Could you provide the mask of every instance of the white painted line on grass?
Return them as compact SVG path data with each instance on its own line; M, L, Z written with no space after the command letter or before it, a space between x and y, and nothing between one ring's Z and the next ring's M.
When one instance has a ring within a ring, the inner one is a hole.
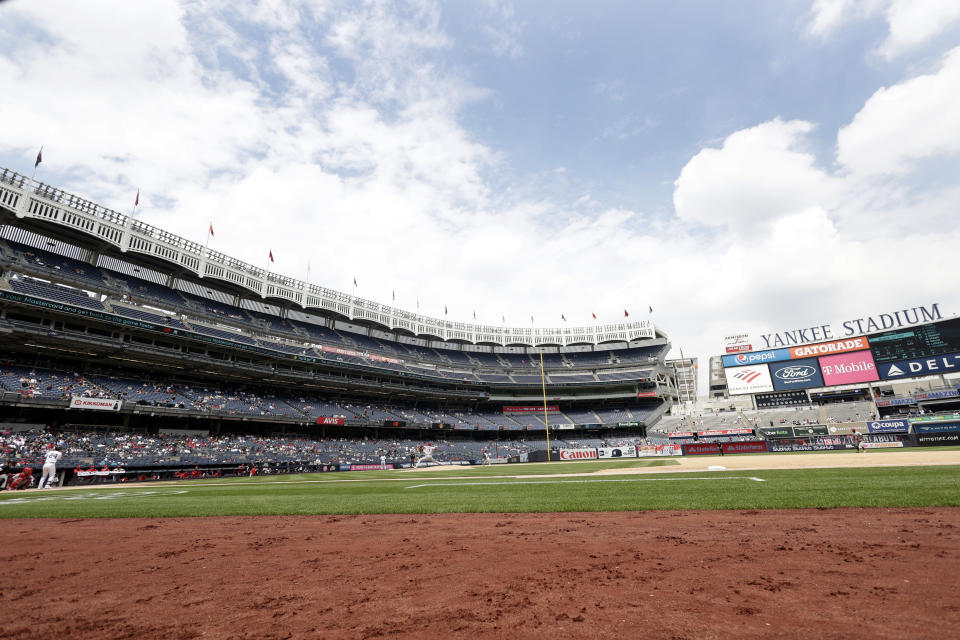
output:
M725 480L748 480L758 482L765 482L765 480L757 477L748 477L733 476L729 477L693 478L644 478L622 479L598 479L564 480L526 481L519 479L513 482L433 482L409 486L404 489L413 489L438 486L473 486L496 485L558 484L616 482L647 482L670 481L702 481Z

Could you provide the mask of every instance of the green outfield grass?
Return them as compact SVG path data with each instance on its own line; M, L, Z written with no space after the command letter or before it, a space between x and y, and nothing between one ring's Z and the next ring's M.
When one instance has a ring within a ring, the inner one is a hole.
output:
M150 487L133 484L57 490L0 493L0 518L174 517L228 515L361 514L396 513L612 511L662 509L768 509L783 508L960 506L960 466L889 467L875 468L726 471L721 472L571 476L562 474L591 472L600 468L627 468L675 463L670 460L638 461L627 461L472 467L436 472L385 471L294 475L161 483Z

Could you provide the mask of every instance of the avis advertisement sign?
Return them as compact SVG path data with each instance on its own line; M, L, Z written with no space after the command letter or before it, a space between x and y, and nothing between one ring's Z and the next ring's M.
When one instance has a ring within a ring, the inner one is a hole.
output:
M343 426L345 423L345 419L337 417L318 417L316 423L319 425L328 425Z
M724 369L729 394L734 395L773 391L773 386L767 365L752 366Z
M892 379L931 374L955 372L960 371L960 353L915 359L882 364L878 366L879 374L882 379Z
M784 391L798 389L804 389L824 386L823 380L817 360L812 358L779 363L775 363L768 366L771 374L775 391Z
M726 355L722 356L722 362L724 367L734 367L788 360L792 358L790 349L784 348L746 353L742 353L735 355Z
M871 351L859 351L852 353L847 353L819 358L820 367L824 383L829 386L874 381L880 380Z
M597 449L559 449L559 456L561 460L580 460L597 459L598 457Z
M70 402L69 409L82 409L106 411L119 411L122 406L123 401L114 399L104 398L93 398L78 396L72 396Z

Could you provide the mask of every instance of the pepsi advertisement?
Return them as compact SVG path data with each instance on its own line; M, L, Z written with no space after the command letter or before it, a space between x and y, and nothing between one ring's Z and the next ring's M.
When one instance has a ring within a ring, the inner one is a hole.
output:
M724 367L734 367L781 361L791 360L791 349L782 348L763 351L745 353L741 353L733 355L723 355L722 362Z
M795 360L781 363L773 363L769 365L772 382L775 390L780 391L811 388L825 386L816 358Z

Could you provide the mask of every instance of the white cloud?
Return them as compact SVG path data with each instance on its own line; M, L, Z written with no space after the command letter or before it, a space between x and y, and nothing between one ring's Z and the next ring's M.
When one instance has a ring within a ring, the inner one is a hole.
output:
M894 86L881 88L869 98L850 124L842 128L838 134L838 162L852 173L862 175L875 175L907 172L912 168L912 161L933 156L960 153L960 47L947 54L939 70L932 74L915 77Z
M924 45L955 26L960 19L960 4L954 0L815 0L811 10L811 17L806 31L815 37L824 38L831 36L844 25L854 21L874 18L882 15L888 26L888 35L876 52L889 60Z
M500 323L501 313L517 325L558 326L561 312L574 324L620 319L625 308L637 319L652 304L655 319L690 356L716 354L722 336L735 331L791 328L857 314L887 304L947 303L941 277L915 278L910 257L920 255L932 274L949 273L959 231L949 224L960 201L960 188L912 194L898 172L881 186L868 181L876 172L954 149L955 120L946 108L955 92L955 54L936 72L878 92L840 134L837 158L845 173L832 173L808 148L813 122L775 119L735 132L691 157L675 180L676 219L655 218L586 196L575 202L560 201L548 192L519 198L496 190L490 176L509 169L498 151L475 137L462 123L463 107L489 94L452 69L444 69L435 56L451 47L436 6L425 2L397 12L391 3L233 3L209 5L84 3L84 12L68 1L12 4L4 10L32 24L16 48L0 46L0 85L17 87L16 99L0 99L0 127L0 151L17 151L27 164L45 142L43 177L127 212L136 186L143 187L141 218L201 242L211 219L217 231L211 247L262 266L272 248L277 272L303 278L309 259L313 282L349 292L355 274L361 296L387 303L396 289L398 306L439 316L448 305L451 319ZM578 173L551 157L551 172Z
M805 135L814 127L811 123L802 121L783 121L778 118L752 128L735 132L725 139L721 148L704 148L686 164L675 183L674 202L677 215L683 220L710 226L727 225L739 232L761 225L767 225L784 216L793 214L821 202L830 201L834 187L831 178L815 166L815 156L802 150Z

